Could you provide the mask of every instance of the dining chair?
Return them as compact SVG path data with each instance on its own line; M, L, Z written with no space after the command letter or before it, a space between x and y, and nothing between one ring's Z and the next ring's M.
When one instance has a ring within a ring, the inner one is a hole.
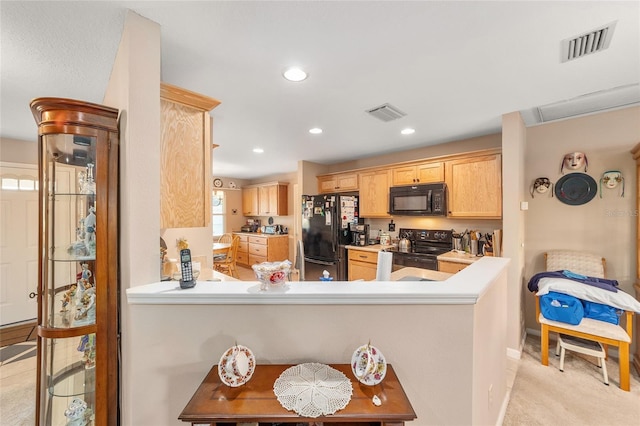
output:
M229 233L223 233L218 239L217 243L227 244L231 244L233 239L233 234ZM218 261L218 262L223 260L227 257L228 251L228 250L225 252L214 252L213 257L213 261L214 263Z
M239 278L237 267L236 268L237 253L240 241L240 236L233 236L232 240L231 245L224 259L218 260L214 259L214 268L215 270L226 274L236 278Z

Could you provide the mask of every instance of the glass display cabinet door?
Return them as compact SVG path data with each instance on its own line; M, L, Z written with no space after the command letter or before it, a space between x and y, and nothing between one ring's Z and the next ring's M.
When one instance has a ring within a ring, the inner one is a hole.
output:
M118 344L117 217L117 136L117 110L83 102L42 97L32 102L32 110L39 126L40 158L40 243L38 337L38 377L37 424L64 425L116 424L117 412L117 348Z

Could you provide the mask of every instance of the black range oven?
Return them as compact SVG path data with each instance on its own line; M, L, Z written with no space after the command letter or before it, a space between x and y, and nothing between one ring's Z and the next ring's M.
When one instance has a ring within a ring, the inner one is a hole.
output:
M411 243L411 249L407 252L401 252L396 248L387 250L393 253L393 269L396 270L405 267L415 267L432 270L438 270L437 256L446 253L452 249L452 230L429 230L407 229L401 228L399 231L399 238L407 238Z

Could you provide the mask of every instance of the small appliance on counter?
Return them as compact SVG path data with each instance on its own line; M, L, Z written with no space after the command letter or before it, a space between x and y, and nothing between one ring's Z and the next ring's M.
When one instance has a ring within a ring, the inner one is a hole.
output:
M241 226L241 232L257 232L260 228L260 220L258 219L247 219L247 221L246 225Z
M285 234L289 233L287 228L282 226L283 225L267 225L262 227L264 228L263 233L268 234Z
M352 223L348 226L351 232L351 244L354 245L364 246L369 245L369 225L361 223Z

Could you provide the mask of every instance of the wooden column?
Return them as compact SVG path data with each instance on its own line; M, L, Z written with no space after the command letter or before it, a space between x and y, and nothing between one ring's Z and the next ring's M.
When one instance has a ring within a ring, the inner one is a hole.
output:
M636 216L637 225L636 232L636 282L634 285L636 299L640 300L640 217L637 213ZM631 152L637 164L636 171L636 214L640 209L640 143L638 143L632 150ZM635 352L633 356L633 364L639 374L640 372L640 343L638 342L640 334L640 314L636 314L635 319L636 339Z

